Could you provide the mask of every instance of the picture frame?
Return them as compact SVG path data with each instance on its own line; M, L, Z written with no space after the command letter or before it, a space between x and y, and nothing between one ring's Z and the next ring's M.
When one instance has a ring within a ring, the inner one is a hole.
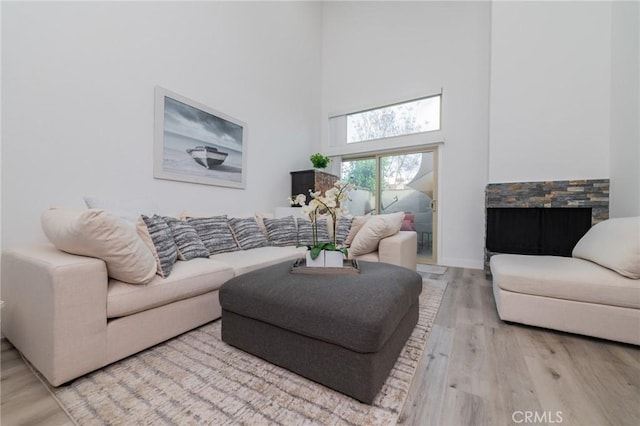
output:
M247 147L247 135L248 131L246 123L214 109L156 85L155 91L154 156L154 178L244 189L246 185Z

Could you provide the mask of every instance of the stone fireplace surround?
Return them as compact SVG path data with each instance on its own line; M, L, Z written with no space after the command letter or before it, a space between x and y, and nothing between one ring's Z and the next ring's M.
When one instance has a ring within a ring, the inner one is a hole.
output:
M485 195L485 241L486 239L486 225L487 209L492 208L573 208L577 207L590 208L592 213L591 218L592 225L609 218L609 179L590 179L588 180L575 180L503 183L491 183L487 185ZM485 273L490 276L489 261L492 255L496 254L487 250L485 245Z

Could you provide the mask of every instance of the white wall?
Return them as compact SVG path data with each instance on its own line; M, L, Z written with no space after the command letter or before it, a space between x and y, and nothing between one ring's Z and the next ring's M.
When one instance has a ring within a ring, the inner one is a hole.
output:
M611 184L610 213L611 217L640 216L640 71L640 2L612 2L612 35L611 46L612 50L611 91L611 149L610 168Z
M443 87L442 114L442 131L445 141L440 150L439 246L438 263L459 266L482 267L484 228L484 188L487 182L489 61L491 7L488 2L325 2L323 6L323 60L322 121L326 125L328 114L345 113L438 92ZM318 148L326 148L326 143Z
M162 211L177 212L187 209L235 214L271 210L284 203L290 191L289 171L308 167L308 156L319 137L321 44L320 5L316 3L135 2L68 2L2 2L2 247L44 240L39 221L40 214L51 205L82 206L82 196L91 194L120 199L147 197L156 202ZM154 179L152 169L154 101L153 95L156 84L247 122L249 131L247 188L243 190Z
M492 9L490 139L489 182L556 180L609 177L609 164L611 59L611 4L607 2L493 2Z
M289 171L307 168L310 152L322 151L328 113L350 111L443 90L443 144L440 149L439 260L442 264L481 267L484 228L484 188L487 182L611 177L611 216L639 214L638 98L638 66L627 60L638 54L638 3L598 2L420 2L229 3L221 2L58 3L1 2L2 72L2 157L2 248L44 239L38 221L42 211L52 205L82 206L81 195L90 194L122 199L148 196L164 211L197 210L240 214L282 206L290 188ZM249 160L247 190L157 180L152 178L153 122L153 86L160 85L244 121L249 124ZM489 118L489 79L491 83L491 114Z

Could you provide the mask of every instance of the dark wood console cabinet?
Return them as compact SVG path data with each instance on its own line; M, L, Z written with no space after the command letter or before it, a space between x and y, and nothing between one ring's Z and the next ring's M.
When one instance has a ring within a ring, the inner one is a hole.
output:
M320 191L324 195L325 191L329 189L339 180L338 176L329 173L314 169L298 171L291 172L291 184L292 186L291 195L295 196L299 194L303 194L307 196L307 201L310 201L309 193L310 189L313 192Z

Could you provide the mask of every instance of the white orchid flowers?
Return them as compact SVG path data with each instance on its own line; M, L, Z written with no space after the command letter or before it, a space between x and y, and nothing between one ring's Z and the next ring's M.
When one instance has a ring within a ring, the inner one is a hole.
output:
M313 247L309 247L312 252L312 257L315 259L321 250L337 250L341 251L346 255L346 248L338 248L337 241L336 229L339 216L348 214L348 208L345 206L338 207L340 203L349 200L349 192L356 189L353 183L344 184L338 180L332 187L326 191L323 197L320 191L315 192L309 191L311 199L306 205L307 197L303 194L299 194L294 197L288 198L291 205L295 204L300 205L302 209L302 213L308 216L312 224L313 234ZM317 237L317 222L318 216L328 215L332 218L333 236L333 243L318 244Z

